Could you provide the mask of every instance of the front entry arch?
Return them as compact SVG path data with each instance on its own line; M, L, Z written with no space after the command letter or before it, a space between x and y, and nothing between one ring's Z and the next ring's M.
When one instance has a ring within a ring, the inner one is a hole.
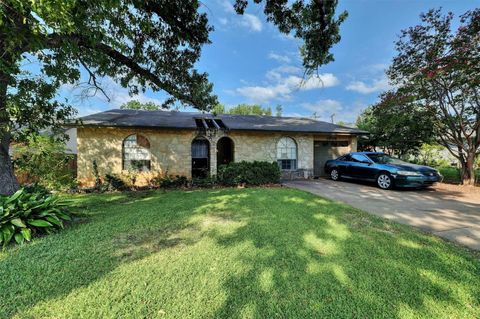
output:
M217 145L217 168L222 165L226 165L234 161L234 144L232 140L228 137L223 137L218 140Z

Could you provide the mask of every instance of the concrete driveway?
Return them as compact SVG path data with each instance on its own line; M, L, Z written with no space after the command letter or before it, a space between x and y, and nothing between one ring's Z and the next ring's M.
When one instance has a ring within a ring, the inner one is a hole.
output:
M339 201L373 214L402 223L417 227L423 230L456 242L476 250L480 250L480 192L470 193L464 192L455 187L440 184L434 188L422 190L382 190L371 184L339 181L335 182L327 179L319 179L310 181L287 181L284 185L303 190L334 200Z

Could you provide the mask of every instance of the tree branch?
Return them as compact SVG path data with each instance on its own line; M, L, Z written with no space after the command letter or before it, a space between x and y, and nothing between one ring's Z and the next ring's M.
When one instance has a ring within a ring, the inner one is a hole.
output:
M45 42L45 46L48 48L55 47L59 47L65 44L65 42L69 42L74 43L81 47L97 51L106 55L113 60L127 67L139 76L147 80L174 97L180 100L188 103L193 106L195 106L195 101L188 96L180 93L175 90L172 84L168 83L167 81L163 81L156 75L149 70L143 67L133 59L125 55L107 44L99 42L97 43L89 43L85 38L78 34L63 35L55 33L49 35Z

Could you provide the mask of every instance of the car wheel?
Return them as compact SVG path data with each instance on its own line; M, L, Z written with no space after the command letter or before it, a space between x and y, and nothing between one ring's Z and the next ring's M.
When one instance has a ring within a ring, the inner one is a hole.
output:
M386 173L381 173L377 178L377 185L382 189L391 189L393 186L393 181L390 175Z
M330 173L330 176L333 181L337 181L339 179L340 175L338 170L336 169L332 169Z

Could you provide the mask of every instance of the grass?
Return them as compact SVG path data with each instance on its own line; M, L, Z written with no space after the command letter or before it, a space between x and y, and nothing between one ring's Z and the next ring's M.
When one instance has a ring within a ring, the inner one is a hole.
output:
M444 178L443 182L447 183L460 184L461 182L461 175L460 170L459 168L451 167L439 167L438 169L440 173L440 174L444 176ZM475 170L475 176L476 184L480 184L480 169Z
M480 316L480 266L479 255L432 236L363 213L348 206L323 199L301 191L283 188L252 188L192 191L154 192L73 196L75 210L82 213L84 219L60 233L37 239L32 243L21 247L12 247L0 253L0 318L326 318L472 318Z

